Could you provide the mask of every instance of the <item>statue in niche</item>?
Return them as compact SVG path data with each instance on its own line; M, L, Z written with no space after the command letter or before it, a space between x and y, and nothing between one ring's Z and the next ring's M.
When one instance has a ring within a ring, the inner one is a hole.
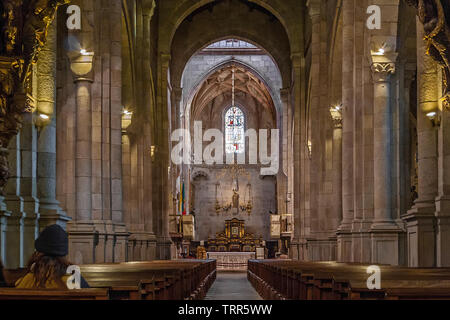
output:
M233 194L232 199L233 209L238 209L239 207L239 195L237 191L233 189Z
M239 202L239 192L238 194L239 189L239 185L238 178L236 177L233 182L232 190L233 192L232 201L232 205L233 209L236 209L236 213L238 211L240 203Z

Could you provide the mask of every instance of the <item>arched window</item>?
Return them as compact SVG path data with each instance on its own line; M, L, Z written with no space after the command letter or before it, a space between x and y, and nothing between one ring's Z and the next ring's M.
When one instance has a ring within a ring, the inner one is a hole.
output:
M225 149L227 154L234 153L241 153L245 152L245 127L244 129L245 118L243 113L241 109L235 106L229 108L225 116Z

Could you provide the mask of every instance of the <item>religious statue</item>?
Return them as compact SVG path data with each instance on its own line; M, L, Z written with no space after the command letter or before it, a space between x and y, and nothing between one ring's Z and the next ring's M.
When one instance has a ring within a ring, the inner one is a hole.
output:
M238 209L239 207L239 195L237 191L235 190L233 190L232 202L233 206L234 209Z

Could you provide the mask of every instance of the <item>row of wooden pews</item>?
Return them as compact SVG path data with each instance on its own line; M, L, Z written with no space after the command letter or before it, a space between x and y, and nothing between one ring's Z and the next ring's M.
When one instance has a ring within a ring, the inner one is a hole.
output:
M89 284L92 289L70 290L31 290L11 288L0 288L0 300L11 299L28 300L32 299L47 300L57 299L68 300L194 300L203 299L216 277L216 260L172 260L168 261L134 262L84 265L80 266L82 276ZM11 287L23 274L24 269L20 270L5 270L5 279Z
M263 298L270 300L400 300L433 300L450 299L450 268L410 268L380 265L381 275L381 289L370 290L367 286L367 281L371 274L366 273L369 265L331 262L305 262L286 260L251 260L248 264L248 279Z

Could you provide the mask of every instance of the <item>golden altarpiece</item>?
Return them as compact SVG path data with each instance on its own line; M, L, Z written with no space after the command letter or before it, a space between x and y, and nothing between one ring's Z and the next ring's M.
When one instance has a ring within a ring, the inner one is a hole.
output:
M255 252L256 248L262 246L262 237L257 238L254 234L245 231L245 221L234 218L233 219L225 221L225 231L216 233L216 238L209 238L208 241L207 252Z

